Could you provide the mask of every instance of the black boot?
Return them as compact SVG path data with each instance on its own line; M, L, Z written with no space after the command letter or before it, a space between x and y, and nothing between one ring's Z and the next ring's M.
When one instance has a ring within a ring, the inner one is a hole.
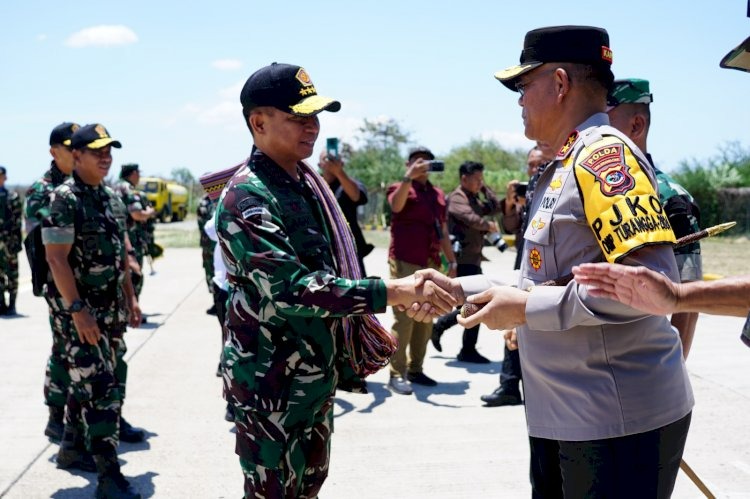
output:
M5 295L4 291L0 291L0 316L8 314L7 313L7 305L5 299Z
M82 471L93 472L97 469L92 457L85 449L83 438L75 427L65 425L57 456L57 468L64 469L78 469Z
M95 493L96 499L139 499L143 496L125 479L120 470L120 466L115 451L112 450L107 453L94 455L94 459L98 476L98 481Z
M119 440L130 443L136 443L141 442L145 440L145 432L139 428L135 428L122 417L120 419Z
M48 406L49 412L49 416L47 425L44 431L45 434L51 442L59 444L61 442L64 430L64 422L63 424L64 411L64 407Z
M511 405L509 406L523 404L523 402L518 385L501 385L497 389L490 394L481 396L480 399L484 402L486 407L493 407Z
M9 296L8 305L5 314L9 316L15 316L16 314L15 302L16 300L16 293L10 293Z

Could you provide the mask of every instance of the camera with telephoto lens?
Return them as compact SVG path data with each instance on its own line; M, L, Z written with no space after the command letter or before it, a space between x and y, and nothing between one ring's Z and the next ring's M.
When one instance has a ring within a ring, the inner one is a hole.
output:
M508 247L507 243L505 241L502 236L499 232L493 232L487 233L484 237L486 242L490 245L496 247L500 252L504 252Z

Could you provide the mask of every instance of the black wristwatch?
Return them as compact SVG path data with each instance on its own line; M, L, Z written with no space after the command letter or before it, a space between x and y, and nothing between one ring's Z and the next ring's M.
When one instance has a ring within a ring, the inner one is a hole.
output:
M72 302L67 311L72 314L73 313L79 312L83 310L85 306L85 304L82 300L78 299L77 299Z

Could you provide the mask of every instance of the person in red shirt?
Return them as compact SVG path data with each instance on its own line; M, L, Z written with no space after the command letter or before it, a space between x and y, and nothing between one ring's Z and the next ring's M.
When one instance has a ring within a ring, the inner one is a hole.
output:
M445 254L449 267L449 276L456 277L457 263L451 247L447 225L447 206L444 192L429 182L429 161L434 159L433 153L425 147L417 147L410 150L406 164L406 173L402 180L389 186L387 196L392 213L391 224L391 238L389 250L389 263L391 276L395 278L409 276L419 269L428 268L439 269L441 261L440 253ZM416 321L408 317L406 313L394 308L394 322L391 332L398 340L398 349L391 359L389 387L396 393L406 395L413 394L411 383L427 386L434 386L438 383L423 373L423 365L426 349L432 333L432 324Z

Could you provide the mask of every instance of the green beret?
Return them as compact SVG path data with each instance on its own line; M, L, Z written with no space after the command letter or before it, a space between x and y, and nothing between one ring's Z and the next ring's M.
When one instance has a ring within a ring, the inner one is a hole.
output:
M615 107L621 104L634 103L650 104L653 100L653 96L650 92L649 84L648 80L630 78L632 79L623 79L615 80L611 91L608 96L608 106Z

